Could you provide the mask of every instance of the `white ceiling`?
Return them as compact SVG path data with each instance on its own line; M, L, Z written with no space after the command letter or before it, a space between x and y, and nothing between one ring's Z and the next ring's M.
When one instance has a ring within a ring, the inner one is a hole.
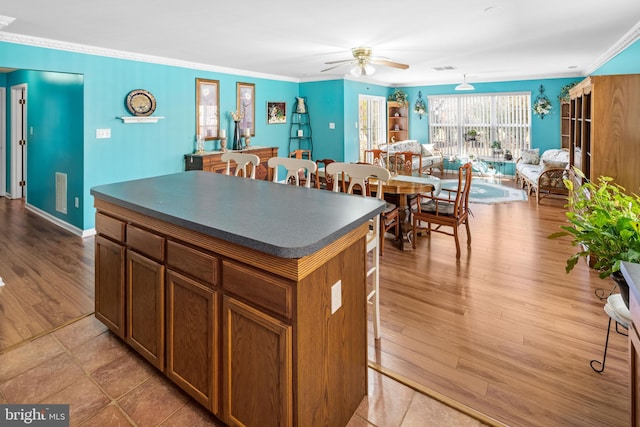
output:
M351 58L351 47L364 46L373 48L373 54L411 65L408 71L379 66L371 79L381 84L395 85L446 84L460 82L465 73L469 82L498 81L579 76L590 73L620 45L636 39L640 33L640 0L634 0L439 0L324 0L311 3L304 0L259 0L231 1L193 0L182 3L166 0L115 0L89 3L85 0L0 0L0 15L17 18L0 35L0 40L10 40L25 36L165 58L206 68L215 67L304 81L340 77L349 72L349 65L322 74L326 61ZM434 67L453 66L455 70L435 71Z

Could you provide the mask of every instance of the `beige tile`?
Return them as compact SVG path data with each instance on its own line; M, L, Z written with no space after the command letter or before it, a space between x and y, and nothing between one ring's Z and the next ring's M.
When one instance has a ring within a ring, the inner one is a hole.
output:
M356 411L359 416L372 424L380 426L400 426L400 425L409 406L413 395L413 390L394 380L371 369L368 369L368 395L361 403Z
M93 417L85 421L82 425L88 427L129 427L133 425L116 405L109 405Z
M57 393L44 399L43 403L50 404L70 404L70 426L78 426L85 420L96 414L102 408L108 404L110 400L92 380L85 376L74 383Z
M369 427L374 425L370 424L365 420L356 414L355 413L348 423L346 427Z
M468 427L480 427L482 424L475 419L470 417L463 413L449 407L440 402L425 395L415 392L413 398L401 427L445 426Z
M159 375L155 375L148 380L122 397L118 402L123 411L137 424L143 426L155 426L162 422L183 406L188 399L188 396L182 392L165 378Z
M94 315L90 315L79 320L52 333L67 349L72 349L85 342L103 333L107 330L106 326L96 319Z
M224 423L218 419L206 409L195 401L191 400L174 414L161 424L162 427L186 426L193 427L206 427L210 426L219 427L225 427Z
M155 368L140 356L129 350L126 354L99 368L90 375L108 394L111 398L116 399L133 389L151 376L156 372Z
M40 365L35 368L23 373L0 385L0 391L5 397L9 403L36 403L41 402L44 398L53 394L65 388L85 375L82 369L68 354L64 353L55 357L48 362Z
M86 341L81 345L74 348L71 352L85 370L90 373L101 367L126 354L128 350L128 346L110 332L105 332Z
M48 334L29 343L16 348L4 354L0 355L0 384L44 362L49 360L64 351L63 347L54 339Z

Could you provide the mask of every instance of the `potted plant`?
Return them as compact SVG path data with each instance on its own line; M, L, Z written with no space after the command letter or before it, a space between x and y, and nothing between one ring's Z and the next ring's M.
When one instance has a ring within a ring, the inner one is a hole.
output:
M626 194L624 188L612 182L613 178L601 176L595 181L588 181L581 170L574 168L577 177L585 181L580 187L574 189L574 180L564 179L565 184L569 191L568 211L565 213L570 224L559 227L564 230L550 235L550 239L568 236L572 237L571 244L579 250L567 260L566 269L567 274L573 269L581 257L595 257L596 261L593 267L598 270L600 278L612 277L618 285L623 299L628 307L628 287L624 278L619 270L621 261L640 263L640 198L637 194L630 195Z
M477 130L473 129L470 129L465 135L465 139L468 141L475 141L478 135L478 134Z
M402 90L400 89L395 89L395 91L389 96L389 100L392 101L398 102L402 107L408 105L408 94Z

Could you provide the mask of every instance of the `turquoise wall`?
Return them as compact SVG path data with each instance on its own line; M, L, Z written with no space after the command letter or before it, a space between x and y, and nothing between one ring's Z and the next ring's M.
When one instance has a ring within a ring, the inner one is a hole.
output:
M618 54L591 74L595 75L631 74L640 73L640 40L637 41Z
M249 77L97 56L15 44L0 42L1 67L77 74L84 77L84 117L74 119L83 124L83 150L78 150L83 160L78 162L78 173L82 174L79 195L82 213L76 217L69 215L62 219L81 230L94 228L94 215L93 200L89 192L93 186L114 182L184 171L184 154L193 152L195 143L195 78L220 80L220 98L221 126L227 128L228 135L232 135L228 112L236 109L236 85L237 81L255 84L256 132L251 144L258 146L277 146L281 155L287 153L289 125L266 125L266 101L286 101L290 107L299 91L299 83ZM125 124L116 117L129 115L124 102L127 92L140 88L148 90L156 97L157 105L154 115L167 117L154 124ZM111 128L111 139L95 139L96 128ZM31 176L39 165L27 168L27 180L32 184L37 176ZM213 149L213 142L208 141L206 149ZM46 209L48 213L55 215L54 211ZM27 156L31 159L31 146Z
M560 103L558 96L562 87L569 83L582 80L582 78L530 80L487 83L472 83L476 90L463 93L466 95L507 92L530 92L533 100L538 95L540 86L544 86L545 94L550 100L553 108L549 115L545 115L543 119L536 115L531 116L531 144L534 148L539 147L541 151L551 148L557 148L561 147L560 132ZM429 135L429 122L428 115L424 115L421 120L412 110L420 90L428 108L428 96L436 95L463 94L455 89L455 85L438 85L436 86L422 86L403 88L409 96L411 114L409 122L410 138L418 140L422 143L428 143Z
M74 198L82 196L83 168L83 75L74 74L21 70L7 74L7 85L11 86L26 83L28 96L27 162L26 193L27 201L33 206L74 225L82 224L82 210L74 207ZM56 212L55 181L56 172L67 174L67 214ZM8 102L8 116L11 116L11 106Z
M68 137L63 142L55 136L46 139L47 148L33 154L28 146L28 174L30 203L82 230L94 228L94 211L90 188L97 185L182 171L184 154L193 152L195 143L195 78L220 80L221 125L231 136L232 130L228 112L236 109L236 82L255 83L256 133L251 145L279 147L279 155L286 155L289 147L290 112L297 96L307 96L312 126L315 158L332 158L349 162L358 160L358 98L359 94L387 96L393 92L393 88L358 81L338 80L304 83L259 78L83 54L9 43L0 41L0 66L25 70L38 70L44 73L23 74L35 78L30 82L29 97L36 96L35 88L50 102L51 94L66 87L69 91L55 108L61 110L66 102L68 113L57 112L50 120L46 113L53 110L45 104L33 113L40 116L36 127L54 127L62 121L69 123ZM532 145L542 150L560 146L559 131L560 125L558 93L561 87L579 78L518 81L492 83L474 83L476 93L529 91L534 99L542 83L555 109L543 119L532 116ZM155 124L125 124L117 117L129 115L124 102L127 93L134 89L147 89L157 98L156 116L166 117ZM52 171L61 169L70 175L69 197L79 197L81 207L76 211L70 202L68 215L58 215L51 206L53 182ZM636 42L599 69L598 74L640 73L640 42ZM266 124L266 105L268 101L286 101L289 113L288 124L272 125ZM425 100L429 95L455 94L454 85L403 87L408 92L412 108L420 90ZM428 117L421 120L413 113L410 122L410 138L428 142ZM109 139L95 139L96 128L110 128L113 136ZM37 75L59 80L54 84L35 79ZM0 85L10 87L9 77L0 76ZM208 140L205 148L210 151L218 144ZM82 102L73 101L81 92ZM329 123L335 123L335 129L329 129Z

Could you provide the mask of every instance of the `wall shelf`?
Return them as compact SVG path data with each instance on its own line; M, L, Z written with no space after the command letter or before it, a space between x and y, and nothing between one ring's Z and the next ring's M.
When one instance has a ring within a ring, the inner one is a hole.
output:
M166 117L156 116L123 116L121 117L117 117L119 118L125 123L157 123L158 119L163 119Z

